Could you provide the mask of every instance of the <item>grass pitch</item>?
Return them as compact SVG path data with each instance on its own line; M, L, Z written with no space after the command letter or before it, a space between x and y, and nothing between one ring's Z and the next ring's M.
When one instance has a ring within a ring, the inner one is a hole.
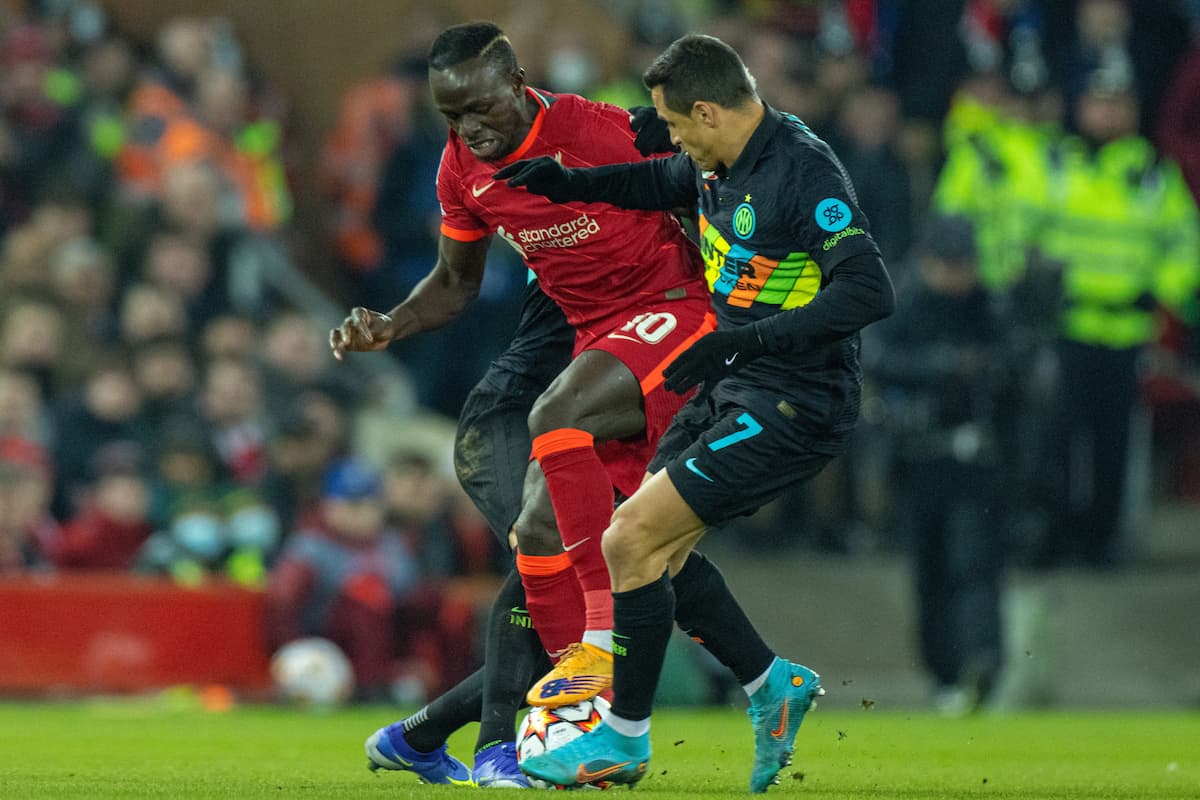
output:
M400 715L392 708L371 707L319 714L264 707L237 707L221 713L204 712L193 703L156 701L0 705L0 799L137 798L447 798L476 790L423 786L409 773L368 773L361 742L374 729ZM925 713L816 711L810 715L799 733L796 763L782 773L782 785L770 788L769 796L837 800L864 798L1200 798L1200 716L1184 713L1053 713L948 719ZM655 715L652 769L631 797L672 800L746 797L752 745L748 724L740 710L661 711ZM453 752L469 761L474 725L451 740ZM488 790L487 798L522 797L515 790Z

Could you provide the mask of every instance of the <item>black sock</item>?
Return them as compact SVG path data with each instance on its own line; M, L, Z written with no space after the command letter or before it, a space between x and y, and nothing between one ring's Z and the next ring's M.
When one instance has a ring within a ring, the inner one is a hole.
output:
M481 721L476 747L476 753L490 746L515 739L515 719L517 710L524 704L525 693L534 680L550 669L550 663L533 628L525 603L525 595L520 576L515 569L509 573L493 605L485 638L485 662L493 667L485 671Z
M773 662L776 655L762 639L734 597L717 567L702 554L693 551L672 582L675 595L675 619L682 630L708 650L721 663L730 669L740 684L745 685L761 675Z
M628 720L641 720L650 716L654 697L674 623L675 600L670 579L665 573L656 581L633 590L613 593L614 609L613 649L614 653L614 694L613 713Z
M439 748L451 734L463 726L480 718L482 693L485 677L485 669L481 668L406 719L402 721L405 741L417 751L427 753Z

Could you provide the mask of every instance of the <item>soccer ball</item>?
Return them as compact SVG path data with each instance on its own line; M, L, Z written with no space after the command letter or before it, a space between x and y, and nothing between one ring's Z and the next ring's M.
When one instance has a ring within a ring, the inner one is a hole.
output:
M574 704L551 708L541 707L532 707L522 721L517 732L517 758L519 763L529 757L538 755L562 746L596 727L609 712L609 703L600 696ZM532 784L539 788L569 788L562 786L556 786L531 777ZM603 785L596 784L600 788L607 788L607 784Z
M291 641L280 648L271 659L270 670L278 696L285 701L308 707L326 708L336 706L348 700L354 689L354 679L352 667L346 655L334 642L319 636Z

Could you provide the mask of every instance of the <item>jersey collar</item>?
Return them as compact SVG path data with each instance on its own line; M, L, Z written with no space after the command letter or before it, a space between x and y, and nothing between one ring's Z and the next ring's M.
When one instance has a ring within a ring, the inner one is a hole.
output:
M764 102L764 112L763 117L735 162L728 170L728 176L730 180L737 180L748 176L764 150L768 142L780 125L782 121L780 114Z
M521 159L530 149L540 133L546 111L554 99L530 87L526 86L525 89L528 95L538 103L539 109L525 138L515 150L497 163L501 166L507 165Z

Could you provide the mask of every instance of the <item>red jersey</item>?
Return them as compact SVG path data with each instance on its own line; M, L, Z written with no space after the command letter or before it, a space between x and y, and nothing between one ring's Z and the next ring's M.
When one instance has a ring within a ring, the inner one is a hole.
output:
M542 290L561 307L570 325L581 330L643 302L686 297L709 299L702 275L703 265L697 248L687 239L677 219L667 212L623 210L606 203L556 203L493 179L493 174L502 166L527 157L552 156L566 167L584 167L641 160L625 109L567 94L557 95L527 87L527 92L541 107L526 138L514 152L498 163L478 160L452 131L443 152L437 184L442 211L441 234L460 241L475 241L495 232L517 250L537 277Z

